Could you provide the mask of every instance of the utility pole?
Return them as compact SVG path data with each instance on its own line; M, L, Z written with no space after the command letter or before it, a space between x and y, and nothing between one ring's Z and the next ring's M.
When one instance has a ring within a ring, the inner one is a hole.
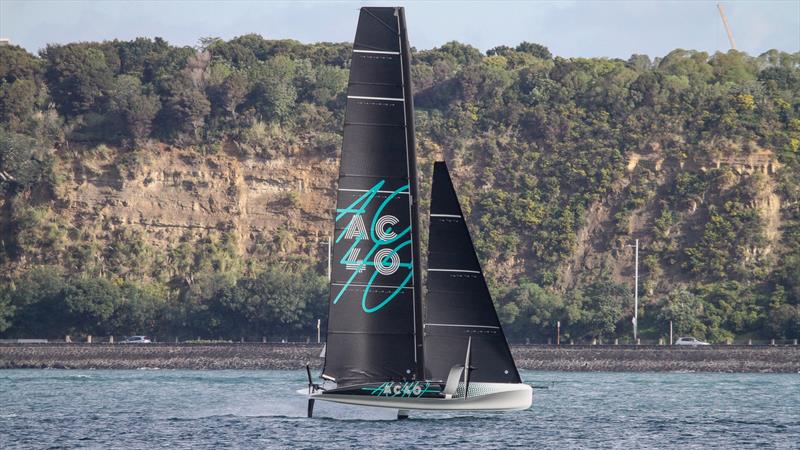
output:
M638 293L639 265L639 239L635 239L635 245L626 245L629 247L635 247L635 275L634 298L634 313L632 321L633 325L633 335L634 343L638 344Z
M332 260L331 262L332 256L332 240L328 238L328 241L320 243L321 244L326 244L327 246L328 251L327 266L327 274L328 279L329 283L331 280Z
M560 331L561 325L560 321L557 321L557 334L556 345L559 346L560 346Z
M331 271L332 263L331 258L332 260L332 239L328 239L327 243L328 249L328 281L330 282L332 279Z
M633 326L634 341L638 342L638 335L637 331L638 327L638 292L639 270L639 239L635 239L635 287L634 291L635 297L634 313Z
M673 345L674 341L673 340L673 322L674 321L670 320L669 325L669 333L670 345Z
M737 48L733 35L731 28L721 3L717 3L717 7L727 34L730 45L733 50L737 50Z

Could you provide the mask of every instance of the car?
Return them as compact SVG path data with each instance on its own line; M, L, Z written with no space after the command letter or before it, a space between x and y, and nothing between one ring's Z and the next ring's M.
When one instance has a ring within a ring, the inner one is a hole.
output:
M150 338L146 336L131 336L121 341L121 343L128 344L145 344L150 343L152 342Z
M706 346L711 344L697 339L693 337L679 337L674 343L674 345L693 346Z

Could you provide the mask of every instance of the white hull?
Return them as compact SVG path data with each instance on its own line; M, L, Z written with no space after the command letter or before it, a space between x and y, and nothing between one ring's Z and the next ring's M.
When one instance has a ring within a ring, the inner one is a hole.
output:
M439 398L425 398L403 397L358 395L327 395L322 392L318 392L308 396L312 399L354 405L400 409L405 410L480 410L491 411L514 410L523 410L531 407L533 392L529 385L521 383L470 383L470 397ZM479 392L479 395L472 395L472 391Z

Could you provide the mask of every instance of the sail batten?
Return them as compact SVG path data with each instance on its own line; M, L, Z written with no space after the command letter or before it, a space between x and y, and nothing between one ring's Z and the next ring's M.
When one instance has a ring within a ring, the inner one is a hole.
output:
M437 161L434 165L429 228L428 269L426 305L426 322L424 326L425 364L426 378L432 380L445 380L454 365L463 364L463 356L468 347L471 354L471 365L476 368L469 378L475 382L517 383L521 381L496 312L459 203L445 163Z
M340 387L362 383L420 379L422 373L418 329L418 316L420 297L417 217L416 210L416 168L413 135L413 119L408 80L408 52L402 8L361 8L354 44L347 97L333 240L327 348L323 375L335 379Z

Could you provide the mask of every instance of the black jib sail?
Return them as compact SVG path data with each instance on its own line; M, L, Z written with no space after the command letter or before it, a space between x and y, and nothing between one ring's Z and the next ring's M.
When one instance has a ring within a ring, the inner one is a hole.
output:
M464 363L469 339L471 337L471 365L474 369L468 378L473 382L517 383L521 381L495 310L445 162L436 162L434 168L430 214L426 307L426 320L424 326L425 375L428 380L445 380L452 366Z
M354 44L347 99L335 221L326 359L322 376L334 379L340 387L361 383L422 379L421 313L421 296L418 251L416 166L408 49L403 8L361 8Z

